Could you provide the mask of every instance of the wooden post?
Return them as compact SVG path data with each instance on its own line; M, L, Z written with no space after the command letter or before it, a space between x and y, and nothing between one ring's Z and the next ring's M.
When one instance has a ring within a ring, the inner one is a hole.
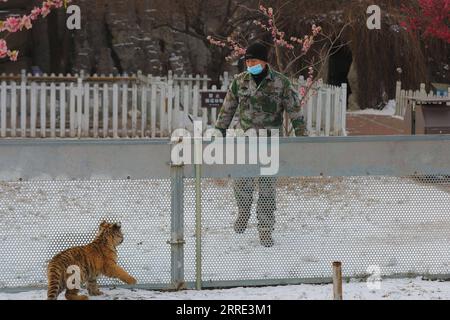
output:
M340 262L334 262L333 265L333 292L334 300L343 300L342 279L342 263Z

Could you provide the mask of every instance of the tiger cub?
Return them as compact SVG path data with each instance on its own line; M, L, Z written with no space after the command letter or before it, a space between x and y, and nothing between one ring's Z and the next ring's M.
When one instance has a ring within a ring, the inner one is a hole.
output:
M67 300L88 300L88 297L84 295L79 295L79 288L67 288L67 279L72 276L73 268L79 268L79 284L87 284L88 295L95 296L104 294L98 288L96 279L101 275L113 278L117 278L130 285L136 284L136 279L131 276L117 264L118 257L116 247L123 242L123 236L120 223L112 224L103 221L100 225L96 238L93 242L85 246L75 247L64 251L56 255L49 263L47 271L48 281L48 289L47 296L48 300L56 300L60 293L66 289L65 296Z

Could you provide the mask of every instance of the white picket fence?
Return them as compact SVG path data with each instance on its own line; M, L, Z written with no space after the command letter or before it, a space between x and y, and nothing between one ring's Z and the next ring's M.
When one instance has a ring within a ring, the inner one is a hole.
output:
M37 77L27 76L2 76L0 84L0 138L162 138L169 137L173 130L180 128L191 130L195 119L201 119L205 128L214 125L218 110L202 108L200 104L200 94L202 90L225 91L229 86L230 81L227 72L221 78L221 87L208 87L209 78L204 76L185 76L177 77L170 74L166 77L144 76L140 73L129 77L108 77L95 75L91 77L66 75ZM305 115L308 130L311 135L345 135L346 85L341 88L324 85L318 89L318 95L310 98L305 109ZM304 85L301 79L298 85Z
M324 84L315 85L312 90L309 91L306 104L303 111L307 127L308 136L346 136L347 94L347 84L343 83L341 87ZM306 81L301 76L298 83L296 83L299 87L306 86ZM292 128L290 125L290 135L292 135Z
M398 80L396 87L396 108L395 115L397 116L404 117L407 109L408 103L408 98L440 98L433 92L427 93L426 88L426 83L420 83L420 89L415 91L402 89L402 83ZM450 97L450 87L447 95Z

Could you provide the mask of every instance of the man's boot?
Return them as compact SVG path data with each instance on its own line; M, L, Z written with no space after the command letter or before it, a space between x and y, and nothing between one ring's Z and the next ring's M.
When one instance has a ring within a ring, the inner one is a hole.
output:
M263 245L265 247L273 247L274 245L274 241L272 235L272 231L270 230L259 230L259 234L261 245Z
M239 234L243 234L246 230L248 226L248 223L250 218L250 214L241 214L241 212L238 216L238 217L234 223L234 231Z

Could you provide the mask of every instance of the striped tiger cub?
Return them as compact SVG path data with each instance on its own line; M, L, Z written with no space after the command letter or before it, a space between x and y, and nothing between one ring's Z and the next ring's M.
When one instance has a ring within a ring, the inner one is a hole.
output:
M90 296L96 296L104 294L99 289L97 285L97 277L104 275L111 278L117 278L130 285L136 284L136 279L131 276L117 264L118 257L116 247L123 242L123 236L120 223L112 224L103 221L100 225L96 238L93 242L85 246L71 248L60 253L53 257L49 263L47 271L48 281L48 289L47 296L48 300L56 300L61 292L66 290L65 294L66 300L88 300L88 296L83 295L79 295L79 287L73 285L73 270L77 269L79 273L78 284L87 284L87 289Z

